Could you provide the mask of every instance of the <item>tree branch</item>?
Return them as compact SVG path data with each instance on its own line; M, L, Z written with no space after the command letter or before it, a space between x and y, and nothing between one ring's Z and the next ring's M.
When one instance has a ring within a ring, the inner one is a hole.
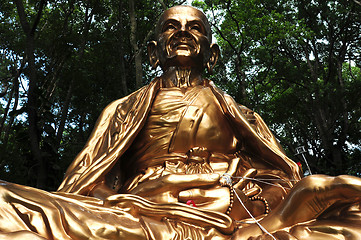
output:
M355 3L361 6L361 2L356 0L353 0Z
M166 6L163 0L158 0L158 1L161 5L163 9L163 10L167 10L168 7Z
M31 30L29 22L27 21L25 12L24 7L22 0L15 0L15 2L17 9L21 26L22 26L23 30L27 36L30 34Z
M34 35L36 29L38 24L39 24L43 10L45 3L46 5L46 0L41 0L40 3L36 18L35 19L32 27L30 32L29 33L29 34Z

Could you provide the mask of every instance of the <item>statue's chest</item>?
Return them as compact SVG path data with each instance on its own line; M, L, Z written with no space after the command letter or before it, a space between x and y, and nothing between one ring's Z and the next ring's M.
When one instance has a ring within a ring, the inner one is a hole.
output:
M213 152L231 153L235 151L237 142L232 130L218 102L210 88L199 86L183 93L181 90L174 88L160 90L157 95L151 109L145 128L149 130L148 134L156 135L157 133L164 136L168 134L169 138L168 152L185 152L194 147L204 147Z

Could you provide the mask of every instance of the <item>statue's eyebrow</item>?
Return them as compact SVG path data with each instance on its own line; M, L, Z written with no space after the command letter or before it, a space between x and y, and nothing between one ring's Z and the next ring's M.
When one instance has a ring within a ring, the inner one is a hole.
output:
M165 27L170 23L176 26L177 27L179 27L180 23L178 20L174 19L167 19L162 25L161 31L163 32L165 31Z
M200 20L196 19L198 20L193 20L188 23L187 22L187 26L197 25L202 29L200 29L203 34L207 34L206 31L205 25L204 24L202 20Z

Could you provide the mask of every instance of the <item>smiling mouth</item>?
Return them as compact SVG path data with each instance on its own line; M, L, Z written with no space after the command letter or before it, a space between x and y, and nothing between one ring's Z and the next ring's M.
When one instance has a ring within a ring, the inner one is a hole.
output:
M171 47L175 50L189 50L194 49L194 46L190 45L192 44L181 42L175 44Z
M190 55L193 53L198 53L199 51L196 41L194 39L190 40L184 39L178 39L170 38L166 46L166 50L169 56L182 55Z
M189 45L179 45L177 46L176 46L175 50L179 50L190 51L191 49Z

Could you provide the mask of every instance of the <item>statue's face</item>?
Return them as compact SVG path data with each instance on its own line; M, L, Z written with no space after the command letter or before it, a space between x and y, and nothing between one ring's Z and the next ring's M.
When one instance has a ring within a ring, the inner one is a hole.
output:
M160 64L163 70L171 66L196 67L203 69L205 65L210 57L210 46L211 34L209 24L204 14L200 11L192 7L184 6L178 6L169 9L163 13L158 23L156 31L158 38L157 45L158 43L158 48L157 53Z

